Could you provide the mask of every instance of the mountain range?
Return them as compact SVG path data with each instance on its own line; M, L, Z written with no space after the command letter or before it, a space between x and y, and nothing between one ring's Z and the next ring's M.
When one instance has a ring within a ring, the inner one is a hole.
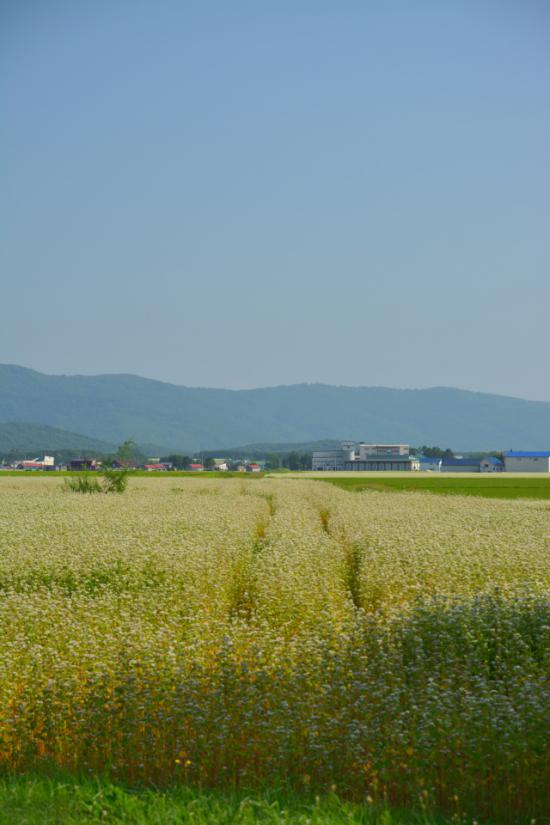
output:
M37 454L64 450L85 453L115 454L117 447L107 442L46 425L23 422L0 422L0 453L6 454L12 451Z
M117 444L130 437L141 445L185 452L222 449L235 444L296 442L341 439L449 446L457 450L550 449L550 402L529 401L512 397L441 387L414 390L377 387L355 387L303 384L246 390L191 388L126 374L84 375L48 375L17 365L0 365L0 422L25 422L81 434L96 441Z

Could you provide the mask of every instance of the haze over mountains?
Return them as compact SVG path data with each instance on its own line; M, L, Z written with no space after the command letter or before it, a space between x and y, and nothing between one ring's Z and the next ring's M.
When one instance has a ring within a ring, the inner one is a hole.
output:
M17 365L0 365L0 422L26 422L81 434L97 442L116 444L132 436L139 444L186 452L220 449L237 445L264 442L289 444L327 439L346 439L448 445L457 450L524 449L548 449L550 442L550 402L540 402L442 387L418 390L304 384L247 390L189 388L131 375L64 376L43 374Z
M101 440L46 425L23 422L0 422L0 452L5 453L12 451L29 453L38 453L48 451L68 450L86 453L116 453L116 446Z

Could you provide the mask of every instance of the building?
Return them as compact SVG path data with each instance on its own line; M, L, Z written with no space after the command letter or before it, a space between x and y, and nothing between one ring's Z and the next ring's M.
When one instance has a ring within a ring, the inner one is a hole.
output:
M221 458L215 459L217 458L213 459L213 464L212 469L219 471L229 471L229 466L226 459Z
M188 469L191 471L199 471L199 472L204 470L204 465L201 463L190 463Z
M416 457L410 455L410 446L405 444L382 444L360 443L358 453L353 461L346 464L346 469L361 471L415 471L420 469L420 463Z
M428 472L441 472L442 466L442 457L424 457L419 457L420 470Z
M319 451L313 452L312 461L312 469L318 471L411 471L420 469L420 463L416 457L410 455L409 445L401 444L374 444L362 442L358 444L354 442L342 442L340 449Z
M356 450L356 446L355 442L342 442L340 449L314 451L312 455L312 469L318 471L343 470L345 463L355 460Z
M30 460L24 460L16 464L16 469L31 470L55 470L55 460L53 456L43 456L45 457L41 460L37 458Z
M359 443L359 460L364 460L381 459L385 460L390 459L400 459L404 457L408 457L410 450L409 445L401 444L381 444Z
M442 472L464 472L475 473L480 472L480 458L465 458L462 457L458 458L442 458Z
M258 474L261 470L261 466L257 463L253 462L248 464L246 468L248 472L258 472Z
M504 453L504 466L505 472L550 472L550 451L517 451L511 450Z
M76 471L97 470L101 466L101 462L97 459L83 458L78 458L70 461L68 468L69 470Z
M480 472L503 472L503 462L499 459L493 456L485 456L480 462Z

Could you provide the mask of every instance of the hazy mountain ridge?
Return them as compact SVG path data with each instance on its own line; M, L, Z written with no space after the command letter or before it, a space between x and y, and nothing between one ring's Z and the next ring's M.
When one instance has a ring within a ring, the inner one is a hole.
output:
M84 433L87 437L116 444L131 436L140 444L164 444L175 450L187 451L224 449L228 444L295 443L349 438L359 440L438 444L464 450L506 449L510 448L547 449L550 442L550 402L540 402L442 387L420 390L404 390L379 387L340 387L318 384L305 384L248 390L189 388L131 375L65 376L47 375L16 365L0 365L0 421L23 421Z
M17 421L0 423L0 453L7 453L11 451L35 453L59 450L74 450L86 452L99 452L103 453L116 452L116 447L107 442L46 425L35 424Z

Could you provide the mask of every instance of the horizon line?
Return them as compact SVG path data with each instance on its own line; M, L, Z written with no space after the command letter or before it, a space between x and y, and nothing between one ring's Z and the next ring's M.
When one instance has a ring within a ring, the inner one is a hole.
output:
M376 384L366 385L335 384L322 381L300 381L292 383L268 385L253 387L230 387L200 386L176 383L168 380L150 377L130 372L69 373L53 373L45 372L19 364L1 362L0 368L4 367L17 369L35 373L46 377L57 378L132 378L161 384L182 389L208 391L218 391L236 393L262 391L300 387L324 387L338 389L361 390L386 390L392 392L426 392L436 390L447 390L478 395L487 395L539 404L550 404L550 400L536 399L530 399L520 396L472 389L447 385L434 385L423 387L399 387Z

